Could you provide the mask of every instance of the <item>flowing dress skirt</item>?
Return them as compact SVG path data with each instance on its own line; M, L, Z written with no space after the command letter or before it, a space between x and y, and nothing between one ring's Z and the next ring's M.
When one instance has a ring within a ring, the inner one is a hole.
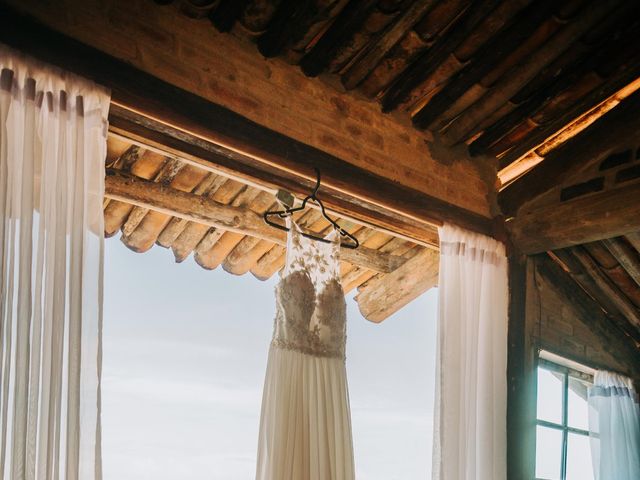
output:
M344 359L321 357L284 349L272 345L269 352L262 406L256 480L354 480L354 469L350 414L345 364Z

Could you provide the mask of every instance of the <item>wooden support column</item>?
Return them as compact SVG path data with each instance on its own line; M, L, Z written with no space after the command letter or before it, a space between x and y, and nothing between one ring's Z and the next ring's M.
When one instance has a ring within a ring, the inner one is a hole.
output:
M528 273L526 256L511 256L509 260L509 312L508 335L508 362L507 366L508 386L507 409L507 479L512 480L529 479L534 478L535 470L535 404L530 400L535 398L535 384L534 349L527 331L527 287Z

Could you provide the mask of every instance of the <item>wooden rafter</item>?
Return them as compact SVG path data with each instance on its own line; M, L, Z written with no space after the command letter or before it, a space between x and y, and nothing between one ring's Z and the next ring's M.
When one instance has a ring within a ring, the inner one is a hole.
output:
M640 183L636 182L613 189L577 198L563 203L548 205L527 213L520 214L507 224L512 236L513 242L522 253L531 254L573 246L623 235L640 230L640 202L636 201L640 196Z
M305 174L300 167L295 171L283 168L278 168L196 136L118 106L112 105L110 112L110 130L112 134L148 148L160 151L165 155L178 157L188 163L193 163L201 168L233 178L245 183L274 190L281 188L301 197L306 196L316 181L310 165ZM373 180L351 185L343 182L340 189L332 187L327 181L327 176L323 167L322 197L328 209L345 218L351 218L361 223L422 245L438 246L437 230L433 225L411 216L402 214L396 209L386 208L365 198L366 192L376 185L385 197L399 187L391 182L387 187L386 182L378 184ZM412 207L418 207L421 203L417 198ZM340 172L334 168L329 170L335 174ZM359 175L353 172L342 172L351 175ZM390 200L397 202L398 198Z
M111 199L213 227L225 231L248 235L280 245L286 245L286 232L267 226L259 215L246 208L222 204L210 198L180 191L157 183L119 174L109 174L105 180L105 196ZM342 249L341 254L342 259L359 266L382 273L392 272L406 262L404 258L372 250L365 247L361 247L355 250Z
M435 0L415 0L399 17L371 47L353 65L343 77L343 83L347 89L355 88L384 57L402 37L406 34L406 30L412 27L434 4Z
M597 296L593 296L592 289L585 288L583 281L584 274L574 271L565 271L550 258L546 255L539 255L535 257L536 267L541 276L560 294L571 303L571 307L579 314L580 318L592 328L599 335L605 338L615 336L623 335L628 341L621 345L628 345L624 352L611 352L616 356L631 358L636 362L640 362L640 352L638 348L640 344L640 336L635 328L621 316L614 313L603 311Z
M358 304L360 311L364 317L373 322L380 322L437 284L439 269L439 253L430 249L424 249L393 272L369 282L358 289L358 293L355 298Z
M302 180L311 178L314 166L322 166L324 185L350 199L354 210L358 209L357 204L367 204L374 217L387 215L407 218L410 222L422 224L422 232L431 231L427 242L433 238L434 227L447 221L481 233L493 235L493 224L491 219L370 172L347 161L263 126L224 107L195 94L175 86L87 45L53 30L5 7L1 7L0 41L42 60L93 80L111 89L112 104L148 119L162 119L162 124L177 135L169 141L186 148L189 142L196 141L195 149L201 149L204 143L227 158L228 165L237 171L261 171L263 176L287 176L299 185ZM403 225L389 225L388 230L403 229ZM117 119L110 115L110 122L115 123ZM134 128L129 117L127 126ZM412 237L421 243L426 239Z
M578 170L603 158L609 154L640 143L640 117L637 113L640 109L640 91L637 91L619 105L590 126L584 131L548 155L540 164L527 174L506 187L499 195L498 199L503 212L507 216L516 215L519 209L526 203L550 190L563 182Z
M583 248L579 247L571 250L571 254L579 263L583 269L595 283L596 287L612 302L620 313L635 327L640 330L640 312L633 304L608 278L589 254Z
M640 286L640 254L622 238L614 238L602 241L607 248L633 280Z

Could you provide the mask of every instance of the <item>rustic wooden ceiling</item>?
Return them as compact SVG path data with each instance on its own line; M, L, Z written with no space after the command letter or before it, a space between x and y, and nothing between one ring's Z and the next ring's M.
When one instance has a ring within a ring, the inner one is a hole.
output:
M259 280L267 280L283 267L285 260L285 233L263 223L262 213L278 206L273 192L220 174L212 169L132 143L111 134L108 141L104 211L105 233L106 238L120 234L120 240L130 249L139 253L147 251L155 245L171 249L177 262L183 262L191 256L197 264L206 269L222 268L235 276L250 273ZM345 293L358 289L356 300L364 317L372 321L381 321L436 284L438 269L438 251L339 217L340 225L358 238L361 244L357 250L341 249L341 276ZM319 235L328 233L332 228L317 209L308 209L295 217L300 226Z
M620 331L632 341L640 351L640 232L633 234L554 251L550 255L600 306L608 317L612 328Z
M184 14L209 19L216 29L255 40L259 53L266 57L279 56L299 66L307 76L321 76L341 90L352 91L379 103L383 112L396 112L409 117L417 128L438 132L446 145L467 144L471 155L497 157L503 183L508 183L538 162L552 150L613 106L601 104L616 95L627 96L640 86L640 58L637 54L637 40L640 29L639 2L574 0L559 2L551 0L487 0L474 2L463 0L183 0L177 3Z
M497 163L499 202L516 245L525 253L547 252L598 303L614 325L640 347L640 257L636 229L640 231L640 222L636 220L640 158L638 151L640 124L636 119L640 100L640 56L636 45L640 27L640 3L623 1L553 0L269 0L163 1L156 3L173 4L185 15L211 22L213 28L256 43L257 53L265 57L281 57L311 77L319 77L337 89L378 102L382 113L410 120L416 128L430 131L447 146L465 145L471 157Z

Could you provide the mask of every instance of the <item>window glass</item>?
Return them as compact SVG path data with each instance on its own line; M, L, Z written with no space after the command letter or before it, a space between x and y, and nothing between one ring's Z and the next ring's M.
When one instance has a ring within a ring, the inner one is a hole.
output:
M563 375L543 368L538 368L537 419L560 424L562 423L562 413L563 403L562 399L564 382Z
M539 426L537 428L536 455L536 478L550 480L560 480L561 476L562 452L562 430Z
M568 434L567 455L566 480L594 480L590 446L588 436L569 432Z
M568 378L568 426L570 427L588 431L588 407L587 392L588 386L583 381L570 377Z

